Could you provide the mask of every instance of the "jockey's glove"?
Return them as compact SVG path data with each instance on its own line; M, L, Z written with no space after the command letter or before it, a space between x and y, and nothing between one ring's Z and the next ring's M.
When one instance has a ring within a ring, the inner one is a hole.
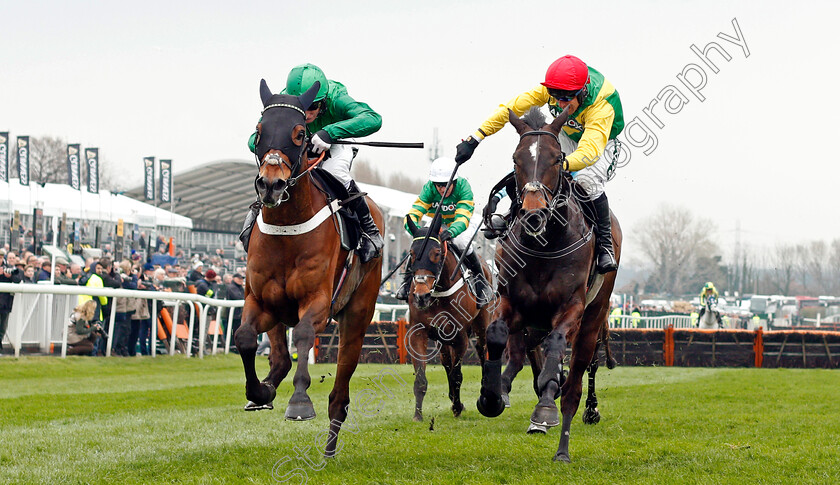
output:
M488 204L484 207L483 212L483 219L487 222L489 221L493 213L495 213L499 200L495 194L488 202Z
M313 147L313 151L317 154L319 154L326 150L329 150L333 141L329 134L324 130L320 130L311 138L311 143Z
M445 230L440 233L440 241L443 243L451 239L452 235L450 231L449 230Z
M455 162L459 165L465 162L470 159L479 143L479 140L470 135L469 137L456 146L456 150Z

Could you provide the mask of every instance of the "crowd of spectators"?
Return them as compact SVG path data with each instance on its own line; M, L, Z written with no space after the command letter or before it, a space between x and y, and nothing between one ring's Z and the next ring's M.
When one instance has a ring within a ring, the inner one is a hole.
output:
M53 284L117 288L147 291L178 292L193 292L211 298L236 300L244 298L244 267L234 267L221 250L211 255L194 254L191 258L173 257L167 240L160 236L155 247L156 252L144 261L139 251L131 251L131 257L115 262L111 253L106 250L100 258L86 258L83 265L69 262L63 255L56 256L54 261L49 255L38 256L29 250L19 254L6 248L0 248L3 270L0 274L0 282L30 284ZM70 324L75 353L87 353L91 355L106 355L106 340L102 335L108 335L112 312L114 312L114 329L111 344L112 355L123 356L148 355L155 350L155 344L150 342L152 319L151 300L142 298L117 298L116 305L112 305L113 298L80 295ZM14 295L9 293L0 293L0 346L5 333ZM241 320L241 309L235 309L232 330L236 330ZM91 318L87 318L90 308L83 305L92 300L96 307ZM226 311L219 319L224 327L228 323ZM179 314L185 318L190 311L184 311Z

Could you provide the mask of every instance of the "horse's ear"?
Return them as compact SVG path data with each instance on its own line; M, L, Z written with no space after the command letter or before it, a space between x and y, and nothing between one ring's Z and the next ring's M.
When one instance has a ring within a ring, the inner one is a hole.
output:
M260 86L260 94L261 100L263 104L263 107L267 106L270 98L271 98L272 94L270 90L267 85L266 81L263 79L261 79Z
M530 130L530 127L513 112L512 110L508 109L509 117L509 122L513 125L517 132L521 135Z
M315 81L313 85L305 92L298 97L298 99L303 107L304 110L306 110L311 106L313 101L319 90L321 85L319 81Z
M418 227L414 222L412 218L408 215L405 216L406 224L406 225L412 237L416 236L417 230L418 232Z
M559 135L560 131L562 127L568 120L570 115L568 105L554 120L546 129L555 135Z

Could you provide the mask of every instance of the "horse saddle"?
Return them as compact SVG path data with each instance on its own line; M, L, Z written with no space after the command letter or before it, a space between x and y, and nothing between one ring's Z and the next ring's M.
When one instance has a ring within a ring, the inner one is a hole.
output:
M339 200L343 202L338 212L339 217L335 219L337 222L342 248L345 250L354 250L358 248L361 236L361 227L358 218L349 208L347 203L349 199L357 197L364 197L365 194L361 193L351 195L341 181L340 181L323 168L315 167L311 171L316 186L327 195L328 203L334 200Z
M358 249L361 237L361 228L357 217L348 207L346 202L356 197L365 197L362 193L351 195L340 181L324 169L317 167L310 170L316 187L326 195L329 203L335 200L339 200L343 203L337 212L338 218L330 218L330 221L335 221L340 237L342 249L349 251ZM255 201L251 205L239 238L246 252L248 251L250 236L258 214L262 207L261 201Z

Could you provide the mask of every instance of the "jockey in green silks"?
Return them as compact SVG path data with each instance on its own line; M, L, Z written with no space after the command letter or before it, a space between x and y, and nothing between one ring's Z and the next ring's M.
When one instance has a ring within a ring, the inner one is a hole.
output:
M343 84L332 80L328 80L321 69L311 64L303 64L293 68L288 75L286 87L281 94L299 96L313 86L316 81L321 84L312 105L305 112L308 133L313 133L310 140L311 150L318 154L327 151L328 156L320 163L320 167L327 171L342 183L351 195L360 192L349 171L356 152L351 146L334 144L333 141L346 138L367 136L376 132L380 129L382 122L381 116L366 104L353 99ZM364 197L357 197L347 205L358 217L363 233L360 256L363 262L380 256L384 242L372 217ZM253 208L245 223L243 234L251 228L258 212ZM253 132L249 140L248 145L251 152L255 152L257 132ZM247 242L243 239L243 244L247 247Z
M469 227L474 208L473 194L469 182L463 177L456 177L449 189L448 193L444 194L447 184L456 168L456 162L452 158L441 157L433 161L430 171L429 180L423 187L418 197L407 215L418 225L424 215L433 216L440 206L442 223L446 228L441 231L440 238L441 242L448 240L459 250L466 253L463 261L474 279L477 301L480 306L491 299L491 288L485 279L480 261L470 242L478 227ZM412 274L408 271L396 295L396 299L407 300Z

